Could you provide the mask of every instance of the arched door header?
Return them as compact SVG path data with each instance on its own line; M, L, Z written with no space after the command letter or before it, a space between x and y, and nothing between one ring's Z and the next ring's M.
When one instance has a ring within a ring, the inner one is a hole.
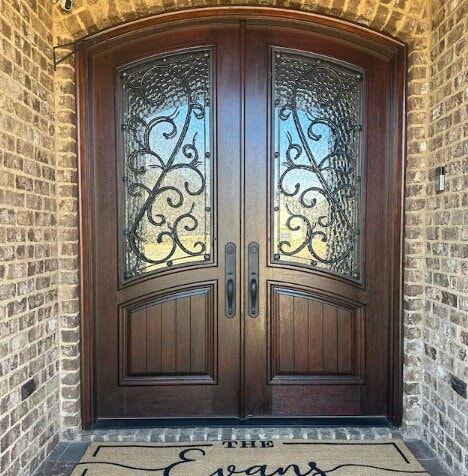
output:
M54 46L54 68L78 51L82 50L95 51L106 49L122 42L163 30L190 27L210 23L217 23L241 21L256 22L265 22L273 25L294 27L300 29L306 29L327 35L331 35L364 47L386 56L392 57L402 49L406 49L405 43L397 39L363 26L345 20L318 14L280 8L240 6L236 7L209 7L189 9L173 12L160 14L111 27L86 36L75 41Z

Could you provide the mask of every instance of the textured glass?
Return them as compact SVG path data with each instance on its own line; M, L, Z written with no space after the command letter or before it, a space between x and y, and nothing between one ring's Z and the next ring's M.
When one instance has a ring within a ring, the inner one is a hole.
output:
M303 266L322 269L356 280L360 280L360 230L361 196L362 74L335 62L318 57L284 50L272 49L273 80L272 95L272 148L273 252L273 260Z
M212 107L211 49L197 49L154 58L149 61L123 68L119 72L120 81L122 136L122 158L121 162L123 183L121 190L123 208L121 216L123 221L122 240L124 259L124 279L128 280L146 273L178 265L185 265L195 262L211 260L212 226L212 129L211 125Z

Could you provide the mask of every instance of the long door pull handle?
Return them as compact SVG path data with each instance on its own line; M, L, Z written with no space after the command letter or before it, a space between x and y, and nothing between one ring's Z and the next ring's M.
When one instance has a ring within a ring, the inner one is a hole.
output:
M248 312L251 317L258 317L259 307L259 245L255 242L250 242L248 248L248 283L249 288L248 293Z
M256 278L252 278L250 282L250 302L251 304L250 315L256 315L257 311L257 300L258 286Z
M229 277L227 281L226 287L227 299L227 309L226 313L228 317L234 316L233 315L233 311L234 291L234 282L233 278Z
M228 242L225 247L225 316L232 319L236 313L236 246L233 242Z

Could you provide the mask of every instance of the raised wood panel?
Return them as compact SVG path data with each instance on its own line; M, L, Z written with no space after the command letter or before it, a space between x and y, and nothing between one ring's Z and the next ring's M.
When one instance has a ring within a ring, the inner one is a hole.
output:
M189 384L198 383L214 383L214 374L215 364L214 353L216 344L214 320L213 285L203 287L198 287L145 300L122 308L121 343L121 384L173 384L178 381Z
M337 383L364 382L364 364L365 360L364 335L364 311L362 307L348 303L334 302L331 299L300 290L273 285L271 289L271 305L270 364L272 383L292 383L296 384L319 383Z

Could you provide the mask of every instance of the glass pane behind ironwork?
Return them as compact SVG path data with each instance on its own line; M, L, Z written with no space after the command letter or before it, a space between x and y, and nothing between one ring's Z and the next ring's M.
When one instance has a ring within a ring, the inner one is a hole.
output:
M122 229L124 254L124 280L132 279L143 274L170 267L211 260L213 227L212 220L213 199L212 180L212 105L211 50L207 48L174 53L120 69L119 74L120 80L122 135L122 169L123 185L120 192L123 197Z
M361 278L360 248L361 194L362 76L360 72L320 57L272 48L273 80L272 154L273 246L273 261L321 269L356 280Z

